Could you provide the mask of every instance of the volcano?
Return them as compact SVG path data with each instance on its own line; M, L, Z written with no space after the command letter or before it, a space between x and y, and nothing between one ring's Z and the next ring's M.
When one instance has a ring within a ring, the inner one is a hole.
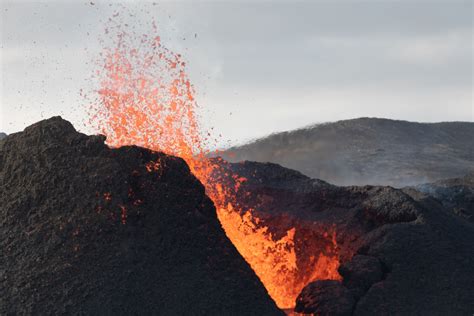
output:
M179 158L133 146L111 149L105 145L103 136L87 136L76 132L72 125L57 116L31 126L0 141L0 281L0 315L20 314L157 315L282 315L255 274L228 239L220 225L212 202L205 194L203 186L190 172L185 162Z
M452 314L469 314L474 308L470 290L474 287L474 227L469 216L472 206L468 189L472 183L470 176L423 186L400 189L378 186L357 186L339 187L272 163L242 162L232 164L216 157L208 163L217 167L208 177L217 184L217 191L232 187L230 200L217 200L220 211L206 194L206 189L192 173L184 159L136 146L107 147L104 135L88 136L78 133L70 123L57 116L31 126L0 141L0 216L0 243L2 251L0 270L0 314L52 314L239 315L283 315L281 305L289 312L319 315Z

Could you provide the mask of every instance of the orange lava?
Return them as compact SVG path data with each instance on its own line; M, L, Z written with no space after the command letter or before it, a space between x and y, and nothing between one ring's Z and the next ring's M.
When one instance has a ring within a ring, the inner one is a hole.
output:
M124 32L119 24L114 22L115 27L107 28L107 34L113 43L113 47L105 47L96 75L100 85L97 91L98 99L93 102L90 111L90 124L107 137L107 141L110 146L137 145L181 157L187 162L192 172L205 186L207 195L212 199L216 207L218 217L226 234L263 283L269 294L281 309L294 307L296 297L308 282L318 279L340 279L337 269L340 261L333 251L310 258L311 266L304 269L299 265L295 247L295 239L296 228L289 229L283 237L278 239L271 235L267 227L261 225L253 210L237 209L236 193L240 186L246 179L231 174L234 181L232 185L223 183L216 174L227 172L222 169L221 164L206 158L206 149L211 143L210 134L201 129L197 113L198 108L193 87L185 71L185 63L180 55L173 52L165 47L157 35L138 35L133 32ZM160 162L151 162L146 165L149 171L160 169ZM122 210L122 220L126 221L126 210ZM156 34L156 27L153 23L152 33ZM332 247L337 248L334 237Z

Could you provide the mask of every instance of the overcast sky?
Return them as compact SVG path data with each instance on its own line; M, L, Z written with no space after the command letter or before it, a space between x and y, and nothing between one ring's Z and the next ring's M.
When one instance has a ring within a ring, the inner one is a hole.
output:
M203 109L204 125L211 126L233 144L278 131L288 130L314 123L366 116L422 121L474 121L473 86L473 1L337 1L275 2L214 1L210 2L125 2L125 6L136 15L129 21L138 25L153 18L157 21L163 43L185 56L188 63L189 74L198 94L198 101ZM11 134L43 118L60 115L73 122L79 130L90 132L80 124L85 116L84 101L79 95L79 89L90 90L91 62L100 53L99 36L104 32L104 23L118 7L110 1L41 1L29 2L1 0L1 55L0 130Z

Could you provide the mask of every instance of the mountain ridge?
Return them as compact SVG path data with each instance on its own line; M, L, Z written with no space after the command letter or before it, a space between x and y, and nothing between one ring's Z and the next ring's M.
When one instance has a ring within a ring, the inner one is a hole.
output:
M234 162L246 160L277 163L285 167L297 170L313 178L317 178L339 185L359 185L363 184L382 185L389 185L398 187L436 181L445 178L460 177L474 170L474 122L453 122L421 123L380 118L359 118L355 119L313 125L299 129L273 134L246 144L229 148L220 153L224 159Z

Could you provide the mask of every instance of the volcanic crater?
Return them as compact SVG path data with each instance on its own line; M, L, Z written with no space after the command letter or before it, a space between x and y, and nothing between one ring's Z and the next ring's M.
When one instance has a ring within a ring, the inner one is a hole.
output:
M136 146L110 147L104 144L105 136L87 136L77 132L70 123L54 116L0 140L0 247L0 314L97 314L210 315L284 315L283 311L319 315L446 314L467 315L474 310L471 292L474 287L474 226L469 218L453 210L453 204L419 188L398 189L378 186L358 186L338 187L275 164L250 162L230 163L216 157L208 162L214 167L207 184L201 184L183 159ZM217 185L215 191L231 188L232 195L215 202L207 196L210 180ZM462 206L470 211L472 205L467 194ZM468 176L461 183L470 183Z

